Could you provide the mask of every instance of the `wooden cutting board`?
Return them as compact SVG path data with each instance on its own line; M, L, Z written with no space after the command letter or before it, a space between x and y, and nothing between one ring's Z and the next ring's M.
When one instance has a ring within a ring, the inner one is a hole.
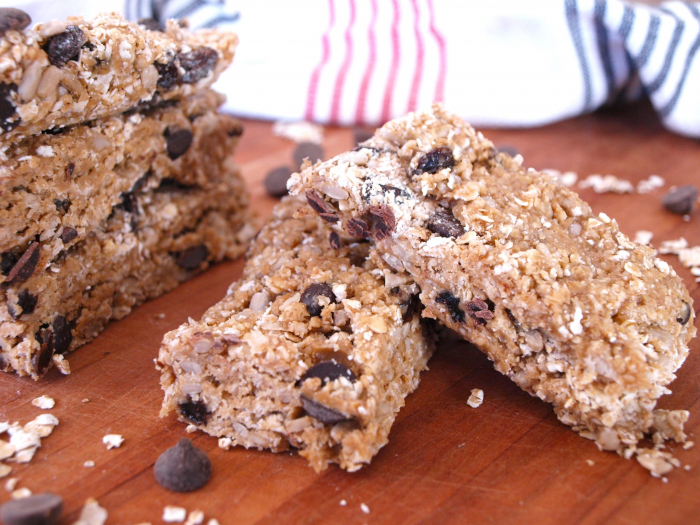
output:
M60 425L44 442L31 463L12 468L21 488L60 493L65 500L64 525L75 521L86 498L94 496L109 513L108 524L162 523L163 506L176 505L200 510L223 525L302 523L399 524L434 523L635 524L700 524L700 446L684 451L678 446L671 447L688 470L676 469L665 483L653 477L636 462L605 453L558 422L549 405L525 393L497 372L476 348L455 340L442 341L416 393L409 397L392 430L389 443L369 466L352 475L334 467L318 475L295 453L276 454L244 449L220 450L214 438L199 433L186 435L185 425L172 418L158 419L161 393L153 364L162 335L190 317L196 318L223 296L229 284L240 276L243 261L222 263L167 295L143 305L124 320L110 325L94 342L69 355L73 373L65 378L53 370L39 382L4 374L0 376L0 419L25 423L40 413L30 402L42 393L55 398ZM647 194L620 195L580 191L595 209L617 219L623 231L632 237L640 228L654 232L653 244L683 236L693 245L700 244L700 210L689 222L662 209L660 199L671 185L700 183L700 143L665 132L647 105L606 111L533 130L484 130L497 146L513 146L523 154L527 166L576 171L582 178L592 173L611 174L636 182L655 173L666 178L666 187ZM270 123L249 121L236 156L248 181L256 211L266 217L276 201L267 196L261 182L269 169L292 162L293 142L272 136ZM152 466L160 453L187 435L211 456L214 476L205 488L187 495L169 493L155 483ZM690 409L689 435L700 442L700 339L695 339L689 357L660 407ZM324 145L329 156L354 147L352 130L328 128ZM665 257L688 285L696 305L700 304L700 286L675 257ZM126 440L120 449L106 450L101 438L108 433L122 434ZM484 389L483 406L473 410L466 403L472 388ZM0 487L0 504L10 496ZM93 468L82 467L87 459L96 462Z

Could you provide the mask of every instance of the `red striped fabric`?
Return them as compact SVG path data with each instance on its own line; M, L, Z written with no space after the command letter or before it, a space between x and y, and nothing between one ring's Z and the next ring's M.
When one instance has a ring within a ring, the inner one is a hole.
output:
M338 72L335 83L333 93L330 116L330 124L337 124L340 110L340 106L343 87L347 72L351 65L353 54L353 49L352 32L356 17L356 9L355 0L349 0L350 4L350 18L344 36L346 48L343 62Z
M400 40L399 35L400 9L398 0L392 0L394 12L391 31L392 49L392 62L390 68L389 74L385 88L380 119L383 123L391 118L391 106L394 86L398 72L399 64L401 57Z
M355 120L358 125L362 125L366 124L365 112L367 95L371 79L373 74L376 61L376 37L375 33L378 11L377 0L371 0L372 14L368 31L369 54L368 59L362 79L358 95L356 110L355 115Z
M439 102L444 102L445 83L447 62L447 53L445 39L441 32L436 28L433 4L432 0L427 0L429 9L430 31L437 43L439 51L439 71L435 90L434 101Z
M305 118L308 122L314 120L316 98L321 71L328 61L330 54L330 50L329 35L334 25L335 19L335 11L334 0L329 0L329 24L322 38L322 55L321 60L312 73L309 84L305 114Z
M421 80L423 72L424 53L423 40L419 25L420 15L417 0L411 0L414 14L414 34L416 41L417 50L416 63L407 107L407 111L414 111L417 107L417 103Z

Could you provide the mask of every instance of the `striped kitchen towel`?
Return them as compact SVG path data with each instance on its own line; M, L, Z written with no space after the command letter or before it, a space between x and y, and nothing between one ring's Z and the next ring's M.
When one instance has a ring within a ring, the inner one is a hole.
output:
M75 0L66 9L76 10L81 3L106 10L113 1L131 18L155 17L159 19L188 17L192 27L224 26L237 32L242 40L234 64L215 87L228 95L227 109L239 115L276 119L303 119L336 124L378 124L435 101L442 101L453 111L479 126L526 126L539 125L595 110L603 105L636 99L646 92L667 128L684 135L700 138L700 3L674 1L652 6L612 0L349 0L151 0Z

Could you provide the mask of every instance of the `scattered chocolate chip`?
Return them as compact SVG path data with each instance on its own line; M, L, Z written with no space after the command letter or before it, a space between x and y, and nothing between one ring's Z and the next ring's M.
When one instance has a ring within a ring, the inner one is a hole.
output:
M477 322L477 324L486 325L487 320L493 319L494 313L489 308L489 306L483 299L476 298L467 303L467 312L469 316Z
M310 368L301 378L302 382L310 378L318 378L322 380L322 385L329 381L333 381L343 376L351 382L355 382L357 378L353 372L348 367L334 359L321 361Z
M459 237L464 234L465 230L461 223L454 216L451 210L448 210L440 207L428 221L426 225L427 229L434 233L436 233L442 237L449 237L454 238Z
M63 243L66 244L78 237L78 233L76 229L69 227L64 227L64 228L60 236Z
M179 404L180 414L187 420L196 425L204 425L207 423L210 412L206 404L201 401L194 401L190 400Z
M44 48L52 65L59 67L65 65L68 61L78 59L82 45L86 42L86 38L82 30L76 26L72 25L66 27L66 30L49 38Z
M521 154L519 150L513 146L508 145L498 146L498 152L500 153L504 153L512 157L515 157L516 155Z
M443 169L453 167L455 163L452 152L448 147L438 147L429 152L419 159L416 172L421 173L429 173L433 174Z
M151 18L143 18L139 19L137 23L142 26L146 29L152 31L163 32L164 29L160 22L155 19Z
M54 199L53 203L55 204L56 210L60 212L65 213L67 212L69 208L71 203L70 199Z
M191 185L185 184L173 178L163 178L158 186L155 191L159 193L164 193L178 191L189 191L198 187L195 185Z
M191 492L204 486L210 480L212 469L211 462L204 451L195 447L190 439L182 438L177 445L166 450L158 458L154 467L154 474L157 482L168 490L176 492Z
M330 301L330 303L336 303L336 299L331 286L326 283L316 283L307 287L301 294L300 301L305 305L310 316L320 316L323 309L323 306L319 304L318 298L321 296L327 297Z
M19 9L13 8L0 8L0 37L10 30L21 30L27 27L31 22L31 17L25 12Z
M20 117L17 115L15 106L12 100L12 94L16 92L17 88L16 84L12 83L0 83L0 129L6 132L11 130L18 126L21 121Z
M218 60L218 54L216 50L206 47L201 48L187 53L180 53L177 57L181 66L185 72L181 78L181 82L187 84L192 84L207 76L214 68Z
M288 166L281 166L270 171L266 176L264 181L264 185L269 195L276 197L281 197L287 194L287 182L293 172Z
M198 245L189 248L179 253L176 259L176 264L180 267L187 270L193 270L198 269L203 262L207 259L209 253L207 247L204 245Z
M157 86L166 90L170 89L176 85L177 85L179 77L179 69L176 60L173 60L165 64L157 62L153 62L159 74L159 78L157 82Z
M683 307L677 318L677 322L683 325L687 324L690 318L691 314L691 308L689 304L683 301Z
M122 192L120 196L122 201L116 206L128 213L138 213L138 205L136 197L132 192Z
M293 159L296 167L300 166L307 157L312 164L313 164L320 160L323 160L324 155L324 151L322 147L312 142L301 142L296 148L293 153Z
M305 195L308 203L314 211L316 211L319 216L326 221L332 223L338 222L339 218L335 209L328 203L316 192L312 190L308 190Z
M395 229L396 225L395 217L391 209L387 206L380 205L368 208L368 212L372 218L372 232L376 240L380 241L385 239L390 236Z
M60 315L54 319L52 326L53 327L54 349L56 353L61 354L68 352L71 343L73 339L72 330L70 323L68 323L64 316Z
M307 414L312 417L325 424L335 424L350 420L349 417L336 410L326 407L315 401L305 396L301 396L302 405Z
M40 244L36 242L33 242L22 255L9 272L7 280L9 282L23 282L30 278L34 272L38 263L40 254Z
M3 275L8 275L11 270L17 262L17 257L13 253L8 251L0 254L0 270Z
M65 169L65 176L66 180L71 180L74 173L75 168L75 164L73 162L69 162L71 163L68 163Z
M130 192L135 194L141 190L152 176L152 171L150 170L145 174L135 181L130 191Z
M22 314L29 314L33 313L36 306L38 300L38 296L32 294L26 289L25 289L18 293L18 300L17 304L22 308Z
M437 303L444 304L448 310L451 316L453 321L465 323L465 312L459 308L460 303L460 299L452 294L448 291L444 291L437 295L436 300Z
M366 221L358 217L354 217L347 222L346 228L350 236L357 238L367 238L369 233L369 226Z
M52 525L58 522L63 506L63 501L61 497L48 491L41 494L35 494L25 498L11 500L0 507L0 517L6 525Z
M35 335L36 340L39 342L40 346L39 351L35 353L31 360L35 370L38 375L43 375L47 370L52 360L55 351L54 340L54 334L48 327L48 325L43 325Z
M681 186L671 191L664 196L662 200L663 206L668 210L674 213L682 215L686 215L691 213L698 198L698 188L692 185L688 185L684 186Z
M186 129L175 129L167 128L164 134L166 138L168 155L170 159L175 160L187 152L193 140L193 135L191 131Z
M329 243L331 247L331 248L336 250L341 248L342 246L342 242L340 237L338 233L336 232L331 232L329 236Z
M366 141L373 137L373 132L362 128L354 128L354 140L357 145Z

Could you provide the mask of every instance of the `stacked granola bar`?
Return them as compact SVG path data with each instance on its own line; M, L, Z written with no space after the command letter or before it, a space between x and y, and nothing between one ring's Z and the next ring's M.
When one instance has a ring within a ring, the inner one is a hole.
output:
M29 18L19 10L3 9L0 15L0 156L0 368L39 378L53 363L66 373L69 369L62 355L94 338L109 320L125 317L135 305L166 292L215 261L239 256L255 231L250 222L246 189L231 156L243 130L239 121L217 112L224 98L207 88L232 60L237 42L236 35L212 30L192 32L171 21L163 32L125 21L115 14L102 15L89 22L77 17L41 24L28 30Z

